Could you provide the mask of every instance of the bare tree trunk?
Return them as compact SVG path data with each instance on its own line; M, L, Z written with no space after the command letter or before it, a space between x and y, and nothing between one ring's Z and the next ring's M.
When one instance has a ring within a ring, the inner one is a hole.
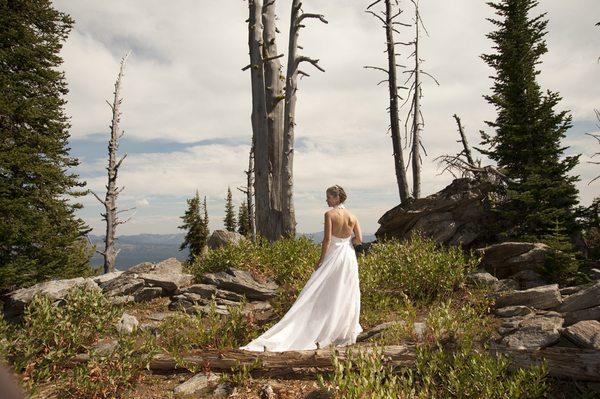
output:
M252 242L256 242L256 228L254 206L253 197L254 199L254 193L253 188L254 182L253 178L254 170L254 140L253 140L250 151L249 156L249 163L248 170L245 172L247 176L247 183L246 187L238 187L238 189L245 194L247 199L248 215L249 222Z
M468 163L472 166L477 167L477 166L472 156L472 153L467 141L467 140L460 118L455 113L453 116L457 123L459 131L461 137L461 141L463 145L463 153L464 153Z
M256 199L256 221L257 233L272 240L271 213L269 188L269 143L264 74L263 57L262 53L263 41L262 8L262 0L248 0L249 8L249 17L248 21L250 65L244 69L249 68L251 72L252 100L252 113L251 117L253 133L255 168L254 190Z
M410 196L408 186L401 142L398 101L400 97L398 93L397 74L396 53L395 49L393 20L403 12L399 10L398 13L394 14L391 0L385 0L385 19L369 9L382 1L378 0L368 6L367 11L384 23L384 27L386 31L386 51L388 55L388 70L377 67L366 66L365 68L369 68L383 71L387 74L387 78L379 83L388 82L389 96L389 101L390 127L392 139L394 163L396 176L400 199L401 203L405 203Z
M277 31L275 23L276 18L275 7L276 0L267 0L262 7L263 35L263 44L262 48L263 54L265 89L269 149L269 194L271 214L270 223L271 239L278 239L282 234L281 176L283 143L284 108L283 81L280 59L284 54L277 54L276 35Z
M295 238L296 232L296 223L294 206L293 201L293 161L294 143L295 109L298 74L309 76L308 74L298 69L299 65L303 62L308 62L321 71L325 72L318 64L318 60L303 56L297 55L299 30L303 27L302 21L308 18L314 18L318 19L324 23L327 23L323 15L307 13L301 12L302 3L301 0L293 0L292 4L290 25L288 59L287 67L285 97L284 124L283 150L282 171L282 209L283 235L286 237Z
M96 193L91 192L105 208L105 212L101 214L106 223L105 246L104 251L98 251L104 258L104 273L114 272L115 267L116 258L120 250L116 249L115 244L116 226L127 222L118 218L118 214L131 209L117 211L116 201L119 194L123 191L124 187L118 188L116 184L119 169L127 154L117 161L118 140L125 133L120 130L120 118L121 116L120 107L122 100L120 92L125 63L129 54L129 52L121 61L118 75L115 84L113 104L108 103L112 110L111 135L108 146L108 181L106 187L105 199L101 199Z
M421 194L421 168L422 160L420 154L419 147L421 146L420 131L422 124L420 119L421 115L420 103L421 91L419 47L419 12L418 3L415 2L415 27L416 33L414 45L415 49L414 54L415 58L414 81L413 113L412 132L412 160L413 182L413 192L412 194L415 199L420 198Z

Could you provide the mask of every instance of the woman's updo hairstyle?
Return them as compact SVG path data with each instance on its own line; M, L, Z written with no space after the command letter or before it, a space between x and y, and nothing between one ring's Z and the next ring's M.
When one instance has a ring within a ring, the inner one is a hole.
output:
M340 203L342 203L346 200L347 196L344 190L341 186L337 185L335 185L328 188L327 187L326 193L330 194L340 199Z

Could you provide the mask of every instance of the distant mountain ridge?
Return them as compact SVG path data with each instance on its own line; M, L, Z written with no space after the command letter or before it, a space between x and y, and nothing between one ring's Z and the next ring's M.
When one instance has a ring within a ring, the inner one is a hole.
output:
M177 233L173 234L148 234L126 235L118 236L116 246L121 249L117 257L116 268L119 270L126 270L133 266L143 262L158 262L171 257L175 257L179 260L183 261L187 259L189 251L185 249L180 252L179 248L184 239L185 233ZM318 244L323 240L324 231L312 233L300 233L296 236L305 236ZM96 244L98 249L103 249L104 235L88 235L92 244ZM96 252L91 259L92 266L97 267L103 264L103 257ZM363 241L367 242L375 239L374 234L363 234Z

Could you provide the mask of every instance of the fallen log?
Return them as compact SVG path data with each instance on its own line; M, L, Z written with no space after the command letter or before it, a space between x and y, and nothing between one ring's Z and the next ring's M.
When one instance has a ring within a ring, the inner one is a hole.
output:
M500 353L508 356L511 369L528 367L542 362L542 358L546 360L548 365L548 372L550 376L561 378L571 378L582 381L600 381L600 351L596 350L567 347L549 347L537 350L531 349L520 349L508 348L504 346L495 344L490 347L490 351L494 354Z
M278 372L300 368L317 368L330 369L332 365L331 360L333 349L324 348L316 350L277 352L253 352L234 349L230 350L217 350L203 351L199 350L182 357L185 364L202 366L207 365L213 370L229 370L233 367L244 365L251 365L262 371ZM386 363L396 366L410 366L414 364L415 358L414 344L381 347L383 356L387 358ZM175 359L171 355L159 354L152 359L149 366L151 370L164 372L178 369ZM339 360L346 359L349 351L355 353L360 350L370 352L374 347L362 346L337 348Z

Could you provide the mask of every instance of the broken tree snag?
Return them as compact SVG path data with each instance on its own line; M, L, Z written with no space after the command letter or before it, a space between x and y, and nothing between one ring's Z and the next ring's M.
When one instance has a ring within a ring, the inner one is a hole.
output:
M528 367L540 363L544 358L547 362L549 375L554 377L563 378L572 378L583 381L600 381L600 351L596 350L565 347L550 347L534 350L530 349L524 350L508 348L500 345L493 345L490 349L491 353L507 355L510 361L512 368L519 367Z
M402 12L400 9L396 14L393 10L391 0L378 0L368 6L366 12L376 17L379 21L383 22L386 33L386 50L388 58L388 69L372 66L365 66L366 69L372 69L384 72L388 77L378 83L388 82L389 102L390 127L392 139L394 164L400 199L401 203L405 203L410 196L409 192L403 153L400 132L398 102L400 98L398 93L396 55L393 22ZM385 1L385 12L380 15L371 10L370 8L383 1Z
M460 119L455 113L453 116L458 126L459 133L461 137L461 141L463 145L463 148L462 152L458 155L464 154L468 164L474 167L476 167L479 165L476 165L472 156L471 150L468 144L466 136Z
M281 191L281 178L283 143L284 109L284 79L280 59L284 54L278 54L276 39L277 30L276 23L276 0L266 0L262 7L263 35L263 44L262 48L264 67L265 94L266 104L268 137L269 183L269 197L271 213L269 229L272 235L271 239L278 239L282 236L281 203L282 196Z
M124 73L124 68L129 52L121 59L119 72L115 84L114 96L112 105L108 103L112 111L112 119L110 129L111 133L108 148L108 164L107 168L108 176L105 198L101 199L94 191L92 193L104 207L104 213L100 214L106 222L105 246L103 251L96 251L104 257L104 273L114 272L115 267L116 258L120 250L116 249L115 245L116 227L120 224L126 223L130 219L122 220L117 216L121 213L126 212L135 208L126 209L118 211L116 203L118 195L123 191L124 187L117 188L117 178L119 169L127 154L117 161L117 152L119 144L119 140L124 134L120 128L120 122L121 114L120 107L122 102L121 91L121 84Z
M295 116L295 111L298 74L305 76L310 76L299 69L300 64L304 62L311 64L320 71L325 72L318 64L320 60L298 55L298 38L300 29L304 27L305 20L312 19L317 19L324 23L328 23L323 15L301 12L302 4L301 0L292 0L290 27L287 70L285 84L284 127L282 163L282 213L283 235L287 237L296 237L296 223L293 199L293 163Z
M238 187L238 189L246 195L247 202L249 223L252 242L256 242L256 229L254 207L254 201L253 203L254 193L253 189L254 181L254 137L249 154L248 170L245 172L247 179L247 183L246 187Z
M185 364L206 365L212 370L226 370L243 365L254 366L262 371L269 372L279 372L299 368L312 368L316 367L330 369L332 368L332 349L325 348L316 350L280 352L254 352L239 350L212 350L206 351L198 350L188 355L182 356ZM413 345L382 346L382 352L387 364L399 366L413 366L415 359L415 350ZM176 360L169 355L161 354L154 357L150 363L150 369L157 371L169 371L177 369ZM348 357L348 347L337 348L339 359L344 360ZM350 348L353 354L359 351L372 351L373 347L355 346Z

